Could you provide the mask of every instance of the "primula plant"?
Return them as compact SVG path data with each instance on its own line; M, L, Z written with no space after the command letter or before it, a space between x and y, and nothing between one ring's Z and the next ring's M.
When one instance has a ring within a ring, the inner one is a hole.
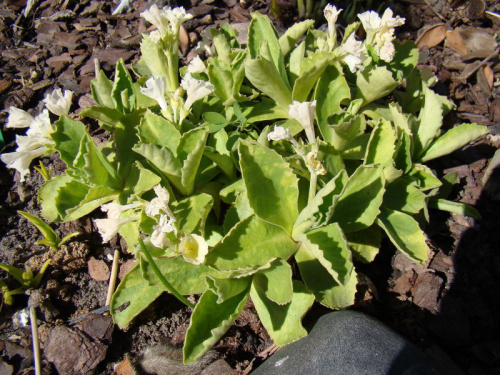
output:
M48 111L59 118L53 123L46 110L35 118L11 106L8 127L30 127L26 136L18 138L18 151L2 155L2 160L25 176L32 159L56 151L67 166L66 173L49 179L38 193L44 218L55 223L75 220L100 208L107 216L94 221L105 243L119 232L140 264L122 280L111 301L111 311L118 326L124 327L166 290L194 309L184 345L184 362L194 362L223 336L251 297L261 321L278 347L307 335L300 321L315 301L334 310L353 305L358 278L354 262L372 262L385 235L399 250L417 263L426 263L428 251L421 225L427 220L429 206L450 211L476 213L472 208L444 199L456 176L438 176L424 163L458 149L487 132L484 127L467 123L442 131L443 117L454 105L430 88L436 79L416 69L419 53L413 42L399 43L394 40L394 28L405 23L388 8L382 16L372 11L358 15L360 21L348 26L340 39L335 24L341 10L329 5L324 10L328 31L314 30L311 19L295 24L280 37L268 17L253 13L246 46L238 45L236 32L228 23L210 30L198 47L207 58L197 57L179 70L178 41L180 23L192 17L181 8L158 8L154 5L141 15L157 29L142 38L140 60L129 69L119 61L112 81L102 71L90 86L97 106L84 109L80 114L96 120L111 136L103 147L97 145L83 123L68 117L71 93L56 92L45 100ZM189 295L201 295L195 306L184 297ZM363 27L367 38L359 40L357 30Z

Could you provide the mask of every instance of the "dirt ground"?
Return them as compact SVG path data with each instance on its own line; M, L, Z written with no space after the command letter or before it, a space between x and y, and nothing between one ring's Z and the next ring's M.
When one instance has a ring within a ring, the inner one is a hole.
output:
M434 89L454 101L458 109L445 119L449 127L458 122L474 122L488 127L492 133L459 151L435 161L431 166L440 176L453 171L458 173L460 184L454 189L452 199L474 205L483 217L476 220L431 209L430 223L425 229L432 252L427 267L421 267L410 262L387 242L373 264L360 265L362 280L354 309L373 315L390 326L434 358L445 374L500 374L500 281L499 174L488 168L500 142L500 66L497 44L500 19L484 11L500 14L500 5L495 1L406 0L384 2L407 20L397 35L398 40L418 40L426 59L422 63L435 73L439 80ZM111 253L124 247L118 239L104 245L91 220L87 218L54 227L60 236L76 231L82 233L56 254L35 242L41 238L37 229L16 212L20 209L40 216L36 193L43 179L35 170L21 184L16 175L2 164L0 170L0 262L21 267L27 264L37 269L48 256L52 261L37 298L44 301L38 309L44 373L80 374L132 374L132 368L139 373L155 374L166 358L171 358L171 365L176 366L190 314L189 309L168 295L163 295L124 331L113 326L111 318L98 309L105 306ZM6 144L2 152L14 151L16 131L4 128L9 106L16 106L36 115L40 111L40 99L55 88L71 89L76 96L74 109L90 104L90 82L94 77L96 58L108 76L112 75L116 61L122 57L129 64L137 59L141 32L146 32L146 25L138 14L148 6L144 0L133 1L131 12L116 16L110 15L115 6L110 0L38 1L26 18L23 14L26 0L4 0L0 10L0 119ZM267 356L266 350L272 343L250 303L234 325L197 368L183 369L184 373L248 373ZM250 12L258 10L271 16L270 1L264 0L192 0L180 3L195 17L186 23L186 58L206 27L226 21L241 24L250 21ZM19 311L28 305L28 296L16 296L14 306L3 305L0 314L0 374L33 374L30 330L19 322ZM293 22L296 13L294 4L282 1L278 26L287 26ZM56 174L64 170L64 163L55 156L41 159ZM445 41L440 40L443 30L452 31L460 27L461 40L466 42L467 50L448 34ZM305 320L306 325L328 310L315 305ZM130 267L130 256L121 251L121 275ZM15 282L2 271L1 278L14 287ZM335 5L345 8L349 2L337 1Z

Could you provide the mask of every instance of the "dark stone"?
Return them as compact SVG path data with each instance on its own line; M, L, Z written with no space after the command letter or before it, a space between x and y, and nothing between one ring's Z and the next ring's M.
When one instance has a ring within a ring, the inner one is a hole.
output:
M372 375L435 375L441 374L423 353L402 337L375 319L362 313L350 311L342 311L326 314L319 319L308 336L279 350L256 370L252 375L281 375L285 374L302 375L329 374Z

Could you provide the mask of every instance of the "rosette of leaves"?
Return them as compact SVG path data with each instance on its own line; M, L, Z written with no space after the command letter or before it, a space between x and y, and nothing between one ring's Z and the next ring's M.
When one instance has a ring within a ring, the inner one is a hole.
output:
M416 67L419 53L414 43L394 43L394 57L388 63L377 56L376 48L368 44L366 57L356 69L346 66L340 48L347 43L360 24L350 25L340 46L327 33L312 29L313 21L304 21L293 26L280 38L269 18L254 13L245 49L237 43L236 33L228 24L212 31L213 53L205 62L207 71L192 73L199 79L211 82L215 91L193 105L178 124L167 117L157 101L140 93L149 73L169 77L170 86L175 85L171 48L166 52L148 36L141 46L143 57L134 70L139 76L135 81L120 61L112 82L102 72L92 84L92 92L98 106L83 110L82 115L94 118L112 136L105 146L99 148L81 123L62 116L53 135L57 150L69 167L66 173L47 182L40 192L44 216L51 221L73 220L110 201L146 204L154 198L153 187L160 184L171 192L170 208L179 223L179 237L195 234L204 238L211 249L202 264L187 263L174 245L156 249L146 237L145 243L163 277L182 295L202 294L194 309L184 345L184 362L194 362L219 340L236 319L250 296L265 328L279 347L308 334L300 322L315 301L335 310L353 304L358 280L353 259L370 263L379 251L382 236L387 236L397 249L416 262L426 263L428 249L420 223L424 223L430 206L457 212L477 214L472 208L443 199L455 176L439 177L424 163L457 150L487 131L476 124L465 124L443 131L443 116L453 108L452 102L433 92ZM166 289L137 249L141 264L126 275L112 298L111 311L118 326L125 327ZM311 145L301 140L302 125L288 111L293 102L316 102L314 120L317 137ZM306 152L315 152L324 172L314 177L294 145L287 140L269 143L268 136L272 125L284 127ZM142 212L120 231L134 252L139 236L150 236L157 221ZM169 88L170 109L182 104L181 89Z

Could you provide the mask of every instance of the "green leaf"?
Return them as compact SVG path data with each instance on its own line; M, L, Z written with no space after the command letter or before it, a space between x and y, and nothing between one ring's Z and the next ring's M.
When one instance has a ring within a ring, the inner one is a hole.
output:
M317 52L310 54L307 58L303 60L300 74L296 80L295 80L292 92L292 99L298 101L302 102L307 100L312 89L334 57L330 52L318 51Z
M307 286L314 294L319 303L330 308L335 309L345 308L355 303L355 298L357 282L357 275L354 269L348 281L345 285L341 285L336 282L331 275L314 256L314 255L302 245L295 255L302 278Z
M255 59L249 59L244 62L246 76L253 85L259 90L271 98L287 113L290 104L292 104L292 95L290 90L280 76L278 71L273 63L263 58L259 58Z
M89 187L76 182L66 185L58 190L57 201L58 208L62 214L61 217L63 222L69 222L80 218L86 215L102 205L116 198L118 194L117 191L104 187Z
M171 285L174 289L182 295L200 294L205 292L208 288L206 277L223 278L224 274L210 267L205 264L196 265L186 262L181 255L176 257L160 258L155 259L155 263L165 278ZM151 268L148 263L144 262L142 266L143 277L148 280L150 284L155 285L165 290L162 284Z
M329 139L329 128L324 126L328 124L328 117L337 112L341 111L341 103L343 100L351 98L350 89L344 76L341 69L334 65L329 65L324 71L318 82L314 96L317 101L317 106L316 113L318 121L318 125L321 133L325 139Z
M372 225L371 227L358 231L346 234L346 237L352 250L354 257L362 262L369 263L373 261L378 253L381 245L381 230L377 225Z
M216 59L210 59L208 66L208 74L211 82L215 88L214 94L226 105L230 105L237 100L233 96L233 87L234 83L233 76L232 72L227 66Z
M407 214L382 207L379 217L377 219L377 223L385 232L395 246L402 252L411 259L422 264L426 262L428 258L428 247L425 241L425 235L418 225L417 221Z
M114 103L111 94L113 86L113 81L109 80L101 69L97 78L91 81L91 89L93 98L100 106L110 108L114 108Z
M253 283L250 294L260 319L276 345L281 346L288 344L301 338L307 335L307 332L303 326L301 321L314 302L314 296L300 281L293 280L293 295L291 303L284 305L277 304L267 298L263 290L255 283Z
M356 74L356 87L357 89L356 98L363 98L363 105L365 105L389 94L398 86L398 82L393 79L391 71L388 71L386 67L379 66L377 67L368 68Z
M166 175L169 179L178 189L182 189L181 180L181 164L170 150L166 148L160 148L152 144L139 144L132 149L134 151L146 158L148 162L152 163L156 168Z
M444 199L431 199L429 202L429 207L435 208L441 210L459 214L464 216L468 216L477 219L481 219L481 216L478 210L473 207L469 205L464 203L451 201Z
M386 186L386 192L384 196L383 206L393 210L400 211L411 214L416 214L422 210L426 205L426 195L419 189L415 185L413 181L410 181L405 177L397 179Z
M425 165L419 164L413 164L413 165L406 178L410 180L415 183L415 184L420 190L425 191L433 189L441 186L442 182L438 179L430 168Z
M202 295L191 316L191 321L187 331L183 349L184 357L184 362L186 364L195 362L218 341L226 332L234 322L243 309L248 298L248 290L227 300L218 304L218 296L209 290Z
M71 176L65 174L63 175L55 176L50 180L44 183L38 192L38 200L41 206L41 211L42 215L47 221L54 222L60 222L61 218L60 213L57 207L57 200L53 198L57 195L53 192L57 192L60 188L65 186L68 183L73 180Z
M434 141L425 151L419 159L424 162L449 154L454 151L457 150L473 141L477 138L481 136L489 133L488 127L475 124L462 124L449 130L443 135Z
M181 181L183 189L181 192L185 195L191 195L194 190L194 184L196 176L203 154L204 149L208 135L208 128L195 128L183 134L180 140L177 150L177 158L182 161L181 176Z
M257 59L261 52L263 45L267 45L271 60L269 61L278 73L278 77L281 77L281 80L284 86L288 88L287 77L283 58L277 32L269 18L257 12L251 13L252 19L248 31L248 49L250 52L250 57L253 59ZM249 77L247 71L247 77L252 81Z
M55 231L47 224L41 219L34 215L27 212L21 211L16 211L24 217L30 222L37 227L44 237L44 239L54 244L56 244L60 241Z
M305 20L295 24L289 28L287 30L279 39L279 45L283 56L289 55L287 54L294 49L297 42L310 28L314 26L314 20Z
M207 281L210 290L218 296L217 303L219 304L248 290L249 290L250 284L253 279L249 277L237 278L223 278L208 277Z
M168 62L167 57L160 47L153 41L149 35L143 35L140 47L141 53L141 59L147 66L150 72L150 75L154 77L167 77L167 82L169 77Z
M150 190L161 182L161 177L157 175L149 170L143 167L141 163L136 162L134 167L131 173L127 179L121 195L127 198L134 194L137 198L145 192Z
M111 95L116 109L121 112L125 114L133 112L135 108L136 101L134 92L133 83L131 76L126 68L122 59L120 59L117 63L115 71L115 79L112 90Z
M174 152L176 151L180 141L181 135L173 123L160 116L157 115L148 110L147 110L140 124L137 128L140 140L143 143L153 144L160 147L165 147Z
M219 270L236 270L251 267L259 267L264 265L275 258L287 259L296 251L298 246L282 228L260 219L256 215L252 215L237 224L231 230L212 250L207 256L206 263L214 267Z
M310 229L325 225L329 222L333 214L333 211L337 201L348 179L347 172L344 170L340 172L320 189L315 196L300 213L294 225L293 232L294 238L298 233L303 233Z
M350 232L359 230L370 227L379 213L379 208L382 202L385 190L384 186L385 182L381 166L360 166L353 174L348 181L342 194L338 201L333 214L332 221L337 221L345 232Z
M271 268L259 271L258 273L254 275L253 280L254 285L271 301L279 305L284 305L290 303L292 300L293 295L292 272L290 265L284 259L278 259L271 264Z
M328 225L297 236L297 240L301 241L302 245L308 249L330 274L337 283L344 285L349 280L353 269L352 256L346 237L340 227L336 222Z
M246 141L241 141L239 147L240 163L242 175L245 184L250 205L258 216L265 220L282 227L290 234L298 215L298 179L283 158L273 150L255 143L251 143Z
M373 164L380 164L383 168L392 165L394 152L395 152L396 134L390 122L388 121L381 120L376 127L372 130L370 139L364 160L364 165Z
M289 59L288 67L288 71L289 81L292 86L297 78L300 74L301 69L304 58L306 47L305 41L302 41L291 53Z
M122 329L126 326L138 315L159 297L163 293L163 289L158 286L150 284L147 280L142 277L142 273L140 267L136 265L131 271L126 274L113 295L110 306L110 310L113 317L114 322ZM125 308L119 308L125 304L127 304Z
M95 107L88 107L84 109L80 112L81 115L98 120L101 126L102 126L108 130L110 130L117 126L124 116L123 113L113 108L103 107L99 107L93 106ZM109 129L107 128L112 127Z
M204 234L205 221L213 205L213 199L210 195L203 193L186 198L180 201L171 203L171 208L176 218L179 222L180 232L186 235L193 233L199 233Z
M424 99L424 105L419 114L418 120L413 128L414 138L414 153L415 159L421 155L440 134L440 129L442 125L443 117L443 108L440 96L424 85L423 89Z
M394 43L395 50L395 54L392 61L388 64L389 68L393 73L395 79L399 82L408 77L417 65L419 56L418 48L413 41L407 41L403 43L398 43L400 42L396 41Z
M123 182L115 169L97 146L92 138L87 133L82 144L83 157L86 164L81 168L83 172L85 172L87 181L93 184L107 187L116 190L121 190L123 186Z
M55 143L55 148L59 153L61 158L69 168L73 167L75 161L79 155L78 154L80 147L80 143L87 133L84 123L72 120L65 116L61 116L59 120L54 123L56 130L51 135L51 136Z

